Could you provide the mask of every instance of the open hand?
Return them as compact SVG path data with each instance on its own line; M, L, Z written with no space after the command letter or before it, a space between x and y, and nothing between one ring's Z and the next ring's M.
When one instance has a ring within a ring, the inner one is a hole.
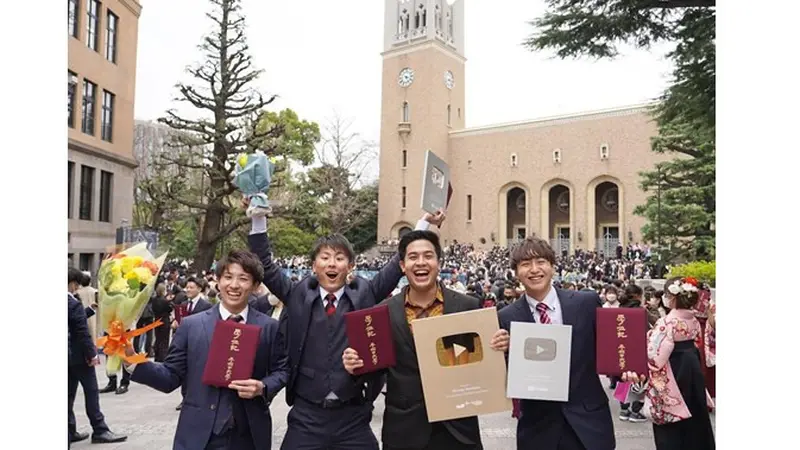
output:
M228 387L229 388L238 392L238 397L245 399L252 399L262 395L264 390L264 385L260 380L250 379L238 380L231 382Z
M100 364L100 360L98 356L95 356L95 357L91 359L87 362L90 367L94 367L99 365Z
M438 227L442 227L441 226L446 217L446 214L444 210L438 209L435 215L426 212L422 219L429 223Z
M631 371L627 371L629 372L625 372L620 376L623 382L641 383L647 380L646 375L640 375Z
M492 337L490 342L490 346L493 350L497 351L504 352L508 351L509 347L510 340L510 336L507 330L503 329L499 329Z
M358 354L355 350L351 348L347 348L343 353L342 358L343 364L346 371L352 375L356 369L360 368L364 366L363 360L360 359Z

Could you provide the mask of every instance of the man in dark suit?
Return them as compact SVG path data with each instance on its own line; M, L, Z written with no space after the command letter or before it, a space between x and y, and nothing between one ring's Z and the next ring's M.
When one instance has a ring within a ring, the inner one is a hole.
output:
M287 335L290 371L286 397L287 403L292 406L287 418L288 428L281 447L285 450L311 449L344 450L378 450L378 443L369 425L372 417L372 403L379 393L383 383L382 379L374 376L354 377L345 371L341 356L347 345L343 313L373 306L389 296L401 278L402 273L397 255L370 281L357 277L348 285L345 280L354 267L355 257L352 247L345 237L337 234L319 238L311 254L314 276L308 276L297 282L292 282L272 259L265 217L255 217L249 240L250 247L261 259L265 272L264 283L271 293L284 303L290 324ZM426 214L416 228L427 228L428 223L441 224L445 214L441 212L435 216Z
M556 290L551 284L554 272L555 254L546 240L536 237L529 237L513 250L510 255L511 267L525 288L525 293L513 303L499 312L500 326L509 331L511 322L532 322L544 324L563 324L572 326L572 337L569 388L569 398L567 402L520 400L521 415L517 425L517 450L613 450L615 446L614 429L608 401L596 371L596 309L601 307L598 295L594 292Z
M81 281L85 276L81 271L75 268L69 268L68 276L68 417L69 443L85 440L90 435L77 432L76 419L73 410L78 384L82 386L84 392L86 413L93 429L92 438L92 443L112 443L125 441L127 436L116 434L110 431L100 410L98 386L95 369L99 362L96 346L87 326L87 316L94 316L94 310L90 307L84 308L82 304L73 294L81 287Z
M382 440L384 450L482 450L478 417L474 416L458 419L429 423L427 415L415 346L410 325L412 320L473 310L481 308L479 300L442 287L438 280L442 251L438 236L430 231L417 230L404 235L400 240L399 247L400 265L409 282L402 292L382 303L388 304L396 357L396 365L387 370L386 406L383 419ZM351 375L355 369L363 366L363 362L355 350L349 348L342 354L343 365ZM445 344L445 360L454 365L469 363L469 352L465 351L456 355L452 344ZM496 351L507 351L509 338L507 331L501 329L492 339L490 347ZM473 337L463 336L473 342L461 342L463 347L473 349L477 347Z
M221 301L217 306L185 318L177 330L165 361L161 363L150 362L124 367L132 373L132 381L144 384L168 394L181 386L186 386L185 404L180 414L173 444L173 450L243 450L270 449L272 440L272 423L269 408L272 399L285 385L287 377L286 357L276 321L249 307L247 301L252 291L263 279L263 269L257 257L249 252L234 250L217 264ZM227 390L203 384L202 379L215 326L219 320L232 320L262 327L251 379L233 381Z
M211 309L213 305L201 296L204 285L204 280L193 277L189 277L185 283L185 292L184 296L187 309L187 316L198 314ZM182 397L185 397L186 389L185 385L181 387ZM180 411L183 405L183 400L174 408ZM177 321L174 321L173 326L173 330L178 327ZM176 296L176 301L180 301L179 297Z

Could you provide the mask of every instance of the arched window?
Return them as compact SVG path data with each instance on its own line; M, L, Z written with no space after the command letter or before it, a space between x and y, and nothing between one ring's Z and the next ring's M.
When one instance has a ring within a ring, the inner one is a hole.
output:
M409 105L407 101L403 101L402 112L402 122L406 123L410 122L410 109Z
M511 155L510 159L510 163L511 167L517 167L518 165L518 158L516 153L515 153Z
M447 107L447 125L450 126L451 124L451 105L448 104Z

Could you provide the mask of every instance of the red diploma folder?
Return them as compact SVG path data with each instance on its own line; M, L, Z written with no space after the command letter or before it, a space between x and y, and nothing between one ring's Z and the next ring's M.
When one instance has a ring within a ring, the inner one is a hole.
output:
M184 302L174 306L174 317L178 324L182 323L182 319L188 315L188 308L189 302Z
M203 384L220 387L227 387L233 380L243 380L251 378L257 349L259 341L261 328L255 325L219 320L215 326L207 360L202 378Z
M396 360L394 344L392 336L388 307L384 305L345 313L346 331L350 347L357 351L359 356L364 361L364 366L353 372L357 375L372 372L395 365Z
M598 308L596 314L597 321L596 340L596 366L598 374L613 376L620 376L623 372L632 371L638 374L647 374L647 318L645 308Z

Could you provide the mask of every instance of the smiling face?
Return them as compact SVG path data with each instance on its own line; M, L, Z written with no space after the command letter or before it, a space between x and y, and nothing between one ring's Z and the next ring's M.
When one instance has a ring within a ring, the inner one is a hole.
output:
M511 252L511 267L516 270L516 277L523 285L527 294L538 300L542 300L550 290L554 273L555 254L550 246L545 240L535 237L528 237Z
M436 285L439 272L439 260L436 249L433 243L424 239L419 239L409 243L406 249L404 258L400 262L400 266L408 280L412 289L420 291L426 291L431 289Z
M188 297L188 298L193 299L197 297L200 294L201 290L196 281L192 280L187 282L185 290Z
M253 276L245 271L241 265L237 263L229 263L221 275L218 284L222 304L226 309L232 313L238 313L242 311L247 304L250 295L256 287Z
M313 271L316 275L319 281L320 286L328 292L333 293L337 291L345 285L348 274L353 269L353 264L347 254L344 250L328 246L321 246L313 262Z

